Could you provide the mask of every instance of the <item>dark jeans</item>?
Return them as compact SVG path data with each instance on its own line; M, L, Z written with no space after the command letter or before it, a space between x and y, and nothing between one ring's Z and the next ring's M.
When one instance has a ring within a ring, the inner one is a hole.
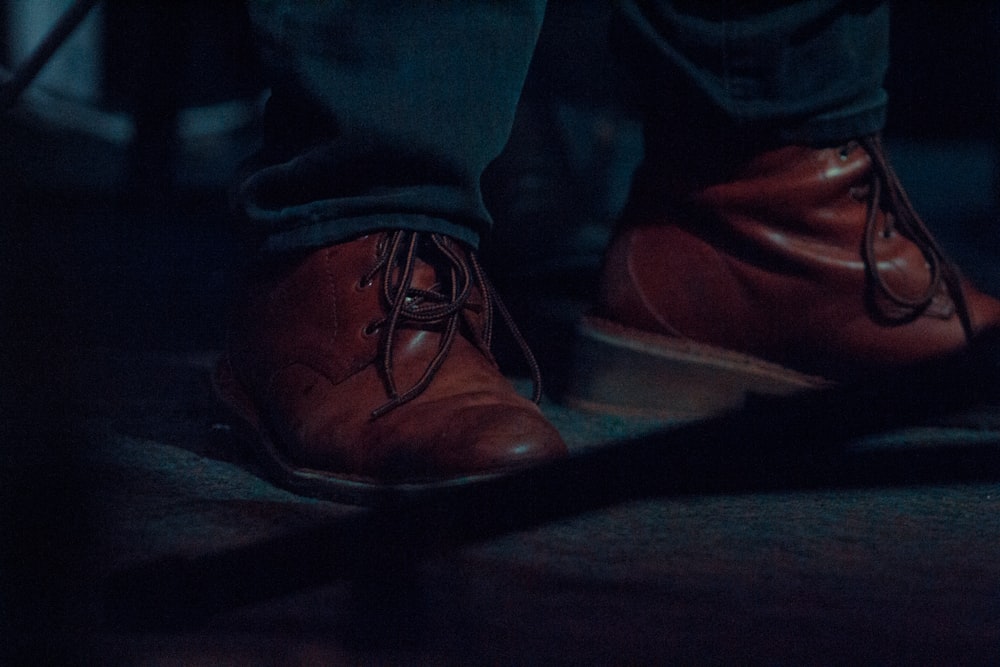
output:
M481 173L506 143L544 12L545 0L250 0L250 11L274 79L265 119L264 147L238 190L238 204L261 239L261 251L270 253L318 247L381 229L400 228L445 233L474 245L491 224L479 190ZM888 60L888 9L885 2L850 0L755 1L623 0L617 8L612 43L632 82L631 91L645 117L648 159L685 158L695 146L706 157L786 143L832 144L882 129L886 100L882 84Z

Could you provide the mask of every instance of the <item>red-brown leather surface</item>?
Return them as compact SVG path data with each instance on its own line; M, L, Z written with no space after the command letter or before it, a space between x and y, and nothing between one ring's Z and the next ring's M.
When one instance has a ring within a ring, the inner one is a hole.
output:
M920 361L961 349L968 341L943 283L929 306L918 311L897 307L875 289L862 261L873 161L858 145L842 149L783 148L758 156L731 180L690 190L684 197L672 197L658 210L648 207L628 212L608 251L601 280L597 313L630 327L679 336L754 355L801 370L842 379L864 371ZM927 290L932 278L922 249L888 223L884 210L875 219L874 252L883 281L899 295L916 299ZM962 281L975 332L1000 326L1000 303Z
M232 370L262 421L293 463L344 475L398 481L499 471L564 455L565 444L534 403L518 395L483 348L472 341L481 334L482 314L463 310L464 326L428 387L419 396L374 419L371 413L390 399L380 359L380 330L372 326L387 316L380 284L383 268L369 284L361 280L376 264L385 235L377 234L316 251L308 256L261 272L250 284L245 301L238 307L228 354ZM439 349L443 327L441 323L409 324L398 332L392 350L392 368L399 391L405 391L421 377ZM432 290L440 280L436 268L417 259L413 287ZM471 300L483 303L478 289Z

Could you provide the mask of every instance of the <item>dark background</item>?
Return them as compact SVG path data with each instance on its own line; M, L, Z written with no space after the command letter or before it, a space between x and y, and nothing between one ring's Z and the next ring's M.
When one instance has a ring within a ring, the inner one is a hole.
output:
M0 434L3 448L0 627L12 665L31 648L72 663L80 617L91 613L90 599L65 603L101 565L90 562L94 533L138 535L121 557L163 555L149 544L203 520L197 493L163 505L177 523L155 526L145 509L170 470L145 478L142 465L98 466L82 463L81 442L93 442L94 422L111 434L138 429L152 439L205 455L202 430L210 417L202 366L196 378L151 360L163 352L194 359L223 345L226 305L242 260L241 234L229 215L228 192L242 159L254 151L263 85L240 2L122 2L106 2L96 27L103 48L91 54L102 74L98 97L80 102L41 87L0 120ZM766 664L817 659L810 647L885 663L900 655L931 663L959 654L985 664L1000 648L1000 575L997 571L995 485L881 484L877 480L860 493L710 494L680 505L619 506L429 564L429 599L443 609L430 623L456 621L468 635L430 643L437 653L410 646L403 662L471 654L503 662L504 655L599 662L669 656L686 663L757 646ZM483 248L497 282L556 385L565 362L566 335L587 301L600 254L640 153L639 129L615 98L614 74L600 39L609 12L604 2L553 0L508 148L487 173L483 189L497 220L497 235ZM923 216L969 275L1000 294L1000 235L997 228L1000 151L1000 2L896 2L887 141L897 169ZM223 655L268 661L248 648L241 632L337 641L348 633L318 610L341 603L338 591L316 590L309 598L230 620L217 652L187 635L188 664L226 664ZM208 548L246 539L262 526L285 522L299 526L330 509L304 504L290 517L260 501L219 502L237 526L233 535L205 531ZM162 627L153 633L124 633L131 646L161 656ZM131 140L111 137L97 126L109 117L132 128ZM373 627L387 622L383 609L362 607L359 618ZM559 424L570 433L591 427L572 413ZM660 626L680 628L674 643L660 643ZM90 498L111 496L114 511L95 510ZM996 432L996 408L975 418ZM739 558L758 559L759 572L736 568ZM770 632L795 645L795 650L766 641ZM374 656L394 656L376 637ZM482 626L466 611L469 604L484 615Z

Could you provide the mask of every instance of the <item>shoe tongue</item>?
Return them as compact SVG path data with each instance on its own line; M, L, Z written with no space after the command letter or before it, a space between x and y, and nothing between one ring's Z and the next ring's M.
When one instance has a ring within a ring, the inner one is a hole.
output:
M415 259L412 276L411 286L415 289L433 291L440 288L440 282L437 275L438 271L429 263L418 257Z
M410 279L404 289L432 291L441 284L438 278L439 271L434 264L434 249L424 242L420 242L412 250L412 256L405 251L392 258L389 280L389 284L395 288L400 286L407 264L410 263Z
M467 269L463 268L465 257L447 238L437 238L433 240L425 237L418 242L413 260L412 277L410 287L414 289L438 292L446 295L453 287L453 282L457 280L456 273L461 274Z

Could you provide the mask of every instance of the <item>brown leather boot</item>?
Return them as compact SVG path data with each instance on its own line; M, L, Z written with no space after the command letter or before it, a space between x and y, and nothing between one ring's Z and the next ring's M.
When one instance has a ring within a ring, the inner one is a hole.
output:
M640 184L608 251L602 271L597 307L580 325L580 353L568 400L572 403L603 410L654 414L674 418L698 418L741 405L748 393L783 395L937 358L963 349L979 332L1000 327L1000 302L975 290L957 274L914 211L885 157L878 137L870 137L836 148L788 147L760 154L720 182L692 183L670 176Z
M465 482L562 456L566 452L563 441L535 404L518 394L498 369L489 349L497 300L474 255L461 244L440 235L398 231L367 236L261 269L251 281L244 301L237 307L231 340L215 374L218 393L235 414L276 481L299 493L362 503L375 502L382 494L413 485L443 485Z

